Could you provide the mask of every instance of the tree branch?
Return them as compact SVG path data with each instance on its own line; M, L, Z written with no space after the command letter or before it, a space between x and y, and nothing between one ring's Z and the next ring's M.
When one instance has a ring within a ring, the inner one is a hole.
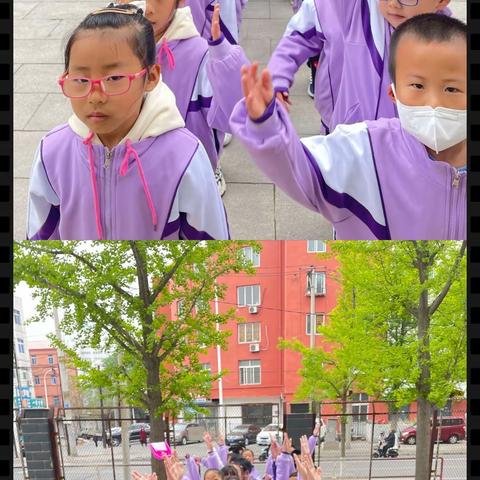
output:
M466 243L464 240L460 249L458 253L453 266L450 274L443 288L439 294L428 308L429 315L431 316L438 308L441 304L445 297L448 293L451 286L458 270L459 266L466 249Z

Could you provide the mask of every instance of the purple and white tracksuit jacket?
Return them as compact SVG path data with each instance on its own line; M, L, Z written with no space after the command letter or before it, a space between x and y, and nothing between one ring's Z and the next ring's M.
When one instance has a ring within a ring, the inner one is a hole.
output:
M231 127L234 134L243 143L256 165L279 187L296 201L321 214L334 225L338 239L396 239L440 239L461 240L466 238L466 175L444 162L431 160L424 145L403 129L398 119L383 119L339 126L329 135L299 139L287 113L278 100L272 101L263 116L254 122L247 115L244 99L235 108L231 118Z
M161 66L162 78L175 95L177 107L185 122L185 127L190 131L201 141L207 152L213 169L217 167L219 158L223 147L224 132L229 131L229 119L230 111L226 114L222 112L222 106L224 102L217 99L217 94L214 95L207 71L209 49L207 41L198 36L182 40L162 41L157 44L157 52L158 62Z
M304 0L297 12L289 22L283 37L273 53L268 65L273 81L275 91L288 91L293 83L295 72L311 57L320 55L315 81L315 106L321 116L322 131L329 134L338 124L351 124L367 120L398 117L396 107L386 93L391 82L388 71L389 44L393 29L380 13L377 0ZM446 9L439 13L452 14Z
M220 29L228 41L232 44L237 44L238 40L239 22L237 18L238 7L237 2L243 2L246 4L246 0L186 0L184 5L190 7L195 25L198 31L202 37L208 40L211 36L211 21L214 9L214 4L218 2L220 5Z
M69 125L62 125L54 129L43 138L35 156L30 183L27 235L30 240L59 239L63 240L132 239L150 240L171 239L229 239L229 233L225 210L217 189L213 173L205 150L196 137L184 128L177 128L155 137L150 137L134 142L127 141L117 146L110 151L102 145L92 144L92 135L82 139Z

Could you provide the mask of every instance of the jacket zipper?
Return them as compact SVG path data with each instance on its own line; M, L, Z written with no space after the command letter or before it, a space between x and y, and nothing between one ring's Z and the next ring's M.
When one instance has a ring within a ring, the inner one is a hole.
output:
M456 236L459 224L458 211L458 202L460 179L460 173L453 166L453 176L451 184L451 190L452 192L450 208L450 224L451 226L448 239L456 239Z
M111 175L112 169L109 168L112 162L114 154L114 149L109 150L109 149L105 147L104 170L105 168L104 181L104 205L103 212L104 210L105 239L113 238L112 235L112 224L111 201Z

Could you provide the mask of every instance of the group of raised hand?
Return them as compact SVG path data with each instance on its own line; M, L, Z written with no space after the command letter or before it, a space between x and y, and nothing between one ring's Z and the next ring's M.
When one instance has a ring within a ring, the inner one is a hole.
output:
M165 456L163 460L166 470L167 480L181 480L185 474L185 467L181 461L179 460L176 451L170 456ZM146 474L142 474L135 470L132 474L132 480L157 480L157 476L156 473Z
M312 456L310 452L307 436L303 435L300 439L301 445L301 453L299 457L297 454L293 454L298 473L300 474L303 480L321 480L321 468L314 465ZM315 434L316 428L314 431L314 436ZM320 428L320 425L317 426Z

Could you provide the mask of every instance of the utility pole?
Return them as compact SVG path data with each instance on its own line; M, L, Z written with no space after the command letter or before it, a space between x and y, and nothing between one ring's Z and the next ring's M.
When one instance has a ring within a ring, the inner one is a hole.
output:
M225 436L227 432L226 433L226 419L225 422L225 431L222 433L222 421L224 416L224 410L223 401L224 403L223 394L223 382L221 376L218 380L219 402L220 407L218 417L218 429L221 434ZM222 368L221 359L221 349L219 345L216 346L217 360L217 372L220 373ZM219 314L218 298L217 291L217 285L215 279L215 288L214 309L215 315ZM216 331L219 332L220 326L218 322L216 322Z

